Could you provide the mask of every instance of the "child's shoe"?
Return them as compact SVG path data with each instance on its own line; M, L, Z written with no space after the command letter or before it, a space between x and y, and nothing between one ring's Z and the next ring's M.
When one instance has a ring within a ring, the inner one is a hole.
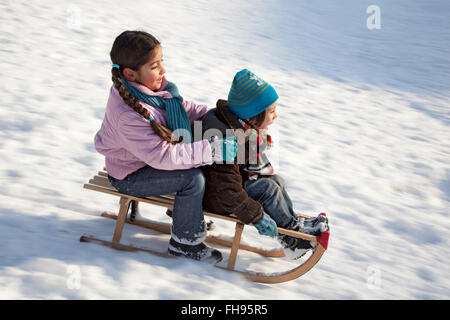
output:
M220 262L223 258L221 252L218 250L208 247L203 243L196 245L191 245L181 244L177 242L171 238L169 242L168 252L172 255L177 256L183 256L192 259L213 264Z
M297 259L304 255L307 251L313 248L310 242L306 240L282 234L278 234L278 239L285 250L286 257L293 259ZM301 229L301 225L300 220L295 219L289 224L283 228L290 230L303 232Z
M307 219L302 218L303 220L304 227L315 227L317 224L322 223L323 223L328 226L328 219L325 214L320 214L316 217Z
M282 245L285 250L285 254L288 258L293 259L297 259L301 258L304 254L315 247L315 246L312 245L310 241L304 239L296 238L290 236L284 235L280 235L278 238ZM296 231L300 231L298 230L293 230Z
M298 241L296 246L285 251L286 256L294 260L301 258L303 256L309 251L317 246L317 243L312 244L310 241L303 239L297 239Z
M300 217L298 220L293 220L290 225L287 226L286 229L297 231L308 234L316 236L320 236L322 232L329 231L328 220L325 214L321 214L314 218L309 219L305 219ZM285 235L279 235L279 239L281 243L285 249L285 254L292 259L297 259L302 257L306 253L317 246L317 243L314 244L307 240L293 237Z

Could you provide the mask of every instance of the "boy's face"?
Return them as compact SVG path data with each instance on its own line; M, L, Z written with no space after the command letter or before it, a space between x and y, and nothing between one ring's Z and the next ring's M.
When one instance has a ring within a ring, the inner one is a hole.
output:
M266 109L266 115L265 119L260 128L261 129L265 130L269 128L267 127L270 126L274 121L277 117L276 111L276 107L278 102L277 100L276 102Z

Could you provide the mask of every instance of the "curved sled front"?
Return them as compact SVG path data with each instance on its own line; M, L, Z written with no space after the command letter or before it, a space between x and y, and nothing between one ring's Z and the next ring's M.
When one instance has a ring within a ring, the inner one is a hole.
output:
M297 267L290 270L284 272L272 273L270 274L258 272L247 271L231 270L239 273L244 275L248 279L255 282L266 283L279 283L289 281L297 278L301 276L313 268L320 259L325 251L325 250L321 244L318 244L309 258L302 264Z

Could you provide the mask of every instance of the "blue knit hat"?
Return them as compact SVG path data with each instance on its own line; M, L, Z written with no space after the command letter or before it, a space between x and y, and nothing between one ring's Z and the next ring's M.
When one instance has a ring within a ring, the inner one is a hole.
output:
M278 100L278 95L273 87L250 71L244 68L235 75L228 97L228 107L235 115L241 119L247 119L257 115L262 112L276 101Z

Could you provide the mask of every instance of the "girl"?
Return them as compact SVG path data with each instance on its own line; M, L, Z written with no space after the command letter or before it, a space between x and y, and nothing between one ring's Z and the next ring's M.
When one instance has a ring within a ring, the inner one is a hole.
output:
M328 229L326 217L322 215L305 221L300 219L294 211L291 199L286 191L284 179L275 173L265 152L272 144L271 136L267 134L267 130L277 117L276 111L278 96L272 86L245 68L235 75L227 101L221 99L217 103L217 108L209 111L203 118L203 131L218 130L225 136L232 129L236 132L245 130L245 139L239 139L237 160L244 159L236 162L232 165L215 163L207 167L202 167L206 178L206 187L203 204L205 209L215 212L227 214L235 213L242 222L247 224L252 223L257 229L260 234L277 237L277 226L292 230L318 235ZM287 250L288 255L297 258L313 247L309 241L284 235L279 235L278 239ZM256 155L254 162L251 158L252 153ZM241 151L246 153L243 158Z
M150 34L140 31L125 31L115 39L110 55L113 64L112 71L112 86L107 104L105 116L101 128L95 136L95 149L105 156L107 172L112 185L122 193L143 197L176 193L172 215L173 221L168 253L204 261L217 262L222 259L221 253L208 247L203 243L206 233L202 205L205 183L204 175L198 167L211 164L215 161L233 161L236 154L236 143L232 140L209 141L205 140L190 143L192 122L203 116L209 109L205 106L186 101L179 95L176 85L166 80L162 49L159 41Z

